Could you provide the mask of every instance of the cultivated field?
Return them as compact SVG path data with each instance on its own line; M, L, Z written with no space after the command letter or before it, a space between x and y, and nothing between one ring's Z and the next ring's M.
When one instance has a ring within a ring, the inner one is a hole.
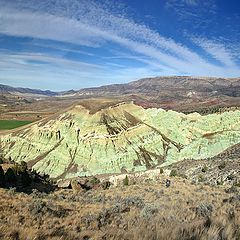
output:
M0 120L0 130L7 130L17 128L31 123L31 121L28 121L24 120L26 121L16 120Z

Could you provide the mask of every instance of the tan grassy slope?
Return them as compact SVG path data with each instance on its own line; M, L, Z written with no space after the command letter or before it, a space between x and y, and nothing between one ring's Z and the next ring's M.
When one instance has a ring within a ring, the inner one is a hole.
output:
M180 178L172 178L170 187L166 188L164 175L159 175L155 180L143 179L135 185L125 186L103 190L93 190L86 192L75 193L70 190L61 190L48 195L37 192L28 195L21 193L16 193L12 190L6 190L0 189L0 239L67 239L123 239L127 240L176 239L220 239L229 240L240 239L240 193L236 188L226 192L224 187L210 187L199 184L194 186L189 182Z

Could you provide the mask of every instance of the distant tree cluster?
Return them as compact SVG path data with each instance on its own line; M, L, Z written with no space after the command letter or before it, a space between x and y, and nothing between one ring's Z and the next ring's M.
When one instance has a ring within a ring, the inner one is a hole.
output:
M220 114L224 112L237 110L240 108L238 107L233 107L229 106L231 107L214 106L208 106L210 107L205 107L197 109L186 111L184 111L185 114L189 114L195 112L197 112L202 115L206 115L211 114L218 113Z
M27 163L25 162L21 162L21 164L14 164L14 166L7 169L5 173L4 172L2 166L0 166L0 186L9 188L10 187L15 187L17 186L26 187L30 185L31 185L32 180L31 175L28 170L27 167Z
M0 164L0 187L5 188L15 188L20 191L28 190L31 188L37 188L37 185L45 186L51 188L52 186L48 175L40 176L35 170L31 170L27 168L27 163L23 161L19 164L15 162L13 166L7 168L5 172L3 168Z

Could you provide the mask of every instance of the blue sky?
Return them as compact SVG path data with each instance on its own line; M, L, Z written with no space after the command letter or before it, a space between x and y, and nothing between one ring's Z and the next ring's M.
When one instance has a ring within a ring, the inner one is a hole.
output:
M0 0L0 83L15 86L56 90L77 89L114 83L124 83L144 77L178 75L231 77L240 77L240 1L234 0L104 0Z

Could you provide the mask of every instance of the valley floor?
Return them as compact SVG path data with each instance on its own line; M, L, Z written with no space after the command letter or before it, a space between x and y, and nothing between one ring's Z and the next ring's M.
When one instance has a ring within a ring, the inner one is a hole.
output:
M144 179L140 182L126 186L111 187L107 190L94 190L75 192L70 189L63 189L47 194L35 191L29 195L22 193L18 193L13 189L0 189L0 239L45 239L122 239L136 240L161 239L207 239L211 240L218 239L227 240L240 239L240 187L214 186L207 186L202 183L192 184L189 180L177 177L169 178L171 182L170 187L166 187L166 177L162 174L153 179Z

